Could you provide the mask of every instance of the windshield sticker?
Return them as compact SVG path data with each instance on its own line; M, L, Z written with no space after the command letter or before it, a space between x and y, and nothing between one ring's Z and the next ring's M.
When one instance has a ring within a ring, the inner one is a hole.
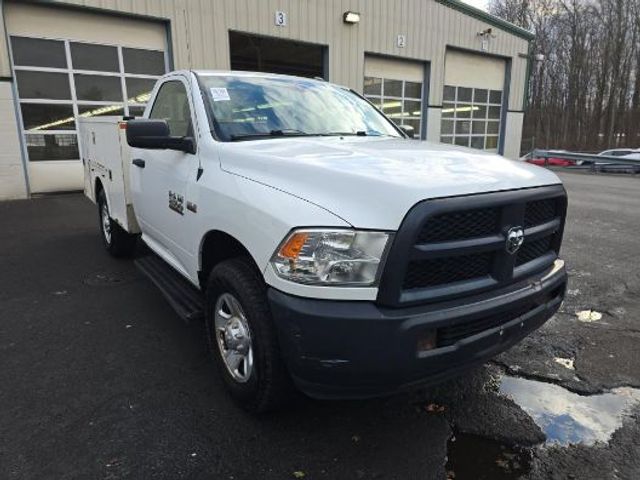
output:
M210 90L211 95L214 102L221 101L229 101L230 97L228 92L226 88L217 88L211 87Z

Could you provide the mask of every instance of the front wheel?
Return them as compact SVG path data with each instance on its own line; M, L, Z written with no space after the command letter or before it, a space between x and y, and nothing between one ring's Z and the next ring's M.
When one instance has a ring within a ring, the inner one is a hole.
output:
M283 405L293 392L290 380L281 357L276 334L266 296L266 288L256 269L248 259L238 258L222 262L214 268L209 277L206 292L206 327L210 351L227 388L234 399L247 410L258 413L274 410Z
M100 190L97 197L98 212L101 235L105 247L110 254L115 257L129 257L134 253L136 245L137 236L127 232L111 218L104 190Z

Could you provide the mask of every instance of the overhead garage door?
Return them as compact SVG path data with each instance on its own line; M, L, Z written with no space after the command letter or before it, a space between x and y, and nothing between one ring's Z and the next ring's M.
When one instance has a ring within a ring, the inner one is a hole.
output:
M164 25L140 20L71 10L54 9L36 5L19 5L11 3L5 5L5 19L10 40L11 54L18 94L23 137L28 159L29 184L33 193L81 189L83 180L76 127L76 116L121 115L140 115L157 78L166 72L166 35Z
M424 63L415 62L372 56L365 56L365 62L364 95L398 125L408 125L413 126L416 138L422 138L423 99L424 77Z
M235 70L256 71L310 77L326 78L325 58L326 46L277 38L255 35L242 32L232 31L229 33L231 69Z
M497 152L503 101L503 92L506 64L503 60L476 54L449 50L446 55L441 127L441 142Z

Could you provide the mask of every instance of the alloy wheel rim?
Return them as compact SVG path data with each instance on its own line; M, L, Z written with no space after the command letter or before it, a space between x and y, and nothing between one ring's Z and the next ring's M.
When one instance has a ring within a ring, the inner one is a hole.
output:
M253 370L253 352L251 335L247 319L238 300L231 293L224 293L217 299L215 307L215 334L220 355L229 373L236 382L243 383L248 382Z

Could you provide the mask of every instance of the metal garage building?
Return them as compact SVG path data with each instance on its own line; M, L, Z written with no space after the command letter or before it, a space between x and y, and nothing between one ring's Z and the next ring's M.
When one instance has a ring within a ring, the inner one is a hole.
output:
M363 93L397 122L412 125L422 138L498 152L514 159L519 152L531 34L455 0L66 0L41 2L0 0L2 19L0 31L0 198L24 198L31 194L79 189L83 179L74 119L78 116L111 115L140 115L155 79L167 70L185 68L257 70L327 78Z

